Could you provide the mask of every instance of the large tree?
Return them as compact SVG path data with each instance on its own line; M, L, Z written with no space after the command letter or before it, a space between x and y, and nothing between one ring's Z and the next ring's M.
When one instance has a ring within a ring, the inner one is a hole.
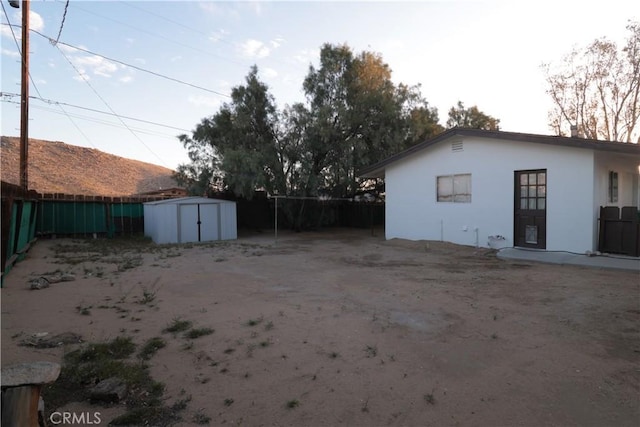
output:
M226 103L213 116L202 119L191 135L181 135L180 139L189 152L191 164L179 166L177 177L190 184L199 191L208 183L217 182L237 195L249 198L256 189L263 189L272 194L295 196L313 196L354 197L367 183L357 177L357 171L363 167L381 160L441 131L436 109L429 106L420 93L419 86L395 85L391 79L391 70L378 54L367 52L354 54L348 46L326 44L321 49L319 67L311 65L303 84L306 101L294 104L279 112L267 86L259 80L257 67L252 67L243 84L233 89L230 102ZM304 204L297 213L289 212L291 222L300 227Z
M378 54L366 51L355 55L348 46L326 44L321 48L319 68L311 65L303 86L307 100L310 122L307 135L307 147L311 162L310 167L311 172L309 194L314 194L321 190L335 196L352 197L364 184L356 176L357 171L365 166L376 162L440 131L436 109L430 107L420 94L419 86L411 87L401 84L396 86L391 79L391 69Z
M475 105L469 108L465 108L462 102L458 101L457 106L453 107L449 110L449 117L447 121L447 128L461 127L488 130L499 130L499 126L500 120L486 114L479 110Z
M616 43L605 38L597 39L585 48L572 50L558 65L543 64L548 86L547 92L551 97L555 108L549 112L550 126L558 135L568 135L572 126L577 127L577 131L586 138L612 141L633 142L640 142L640 130L638 126L640 115L640 26L638 22L629 22L626 28L630 32L623 47L619 49Z
M274 99L268 92L268 87L258 79L258 69L254 65L245 79L245 84L233 88L231 95L231 102L225 103L217 113L210 117L202 119L190 136L184 134L179 137L189 154L193 165L181 165L177 171L197 181L199 176L215 176L218 171L224 181L224 187L238 195L251 198L256 189L264 189L271 193L277 192L286 193L286 179L284 175L286 161L279 128L279 121ZM199 173L194 176L193 170Z

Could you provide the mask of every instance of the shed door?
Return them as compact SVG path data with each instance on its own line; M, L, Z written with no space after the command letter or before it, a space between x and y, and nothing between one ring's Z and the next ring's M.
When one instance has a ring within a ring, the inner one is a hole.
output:
M179 207L179 220L180 234L178 239L179 243L197 242L199 241L198 234L199 229L198 208L199 205L195 204L181 204Z
M219 204L199 204L200 212L200 241L210 241L219 240L219 226L220 228L219 219Z
M180 243L210 241L219 239L219 213L217 204L184 204L180 206Z
M547 172L545 168L540 170L515 171L515 184L514 235L514 246L546 249L546 200L547 180L546 178Z

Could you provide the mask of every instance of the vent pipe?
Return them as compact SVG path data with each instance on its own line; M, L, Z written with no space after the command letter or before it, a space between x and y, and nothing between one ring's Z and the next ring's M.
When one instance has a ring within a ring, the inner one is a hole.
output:
M578 134L578 129L577 125L571 125L570 128L571 133L571 137L578 138L576 137L580 137L579 132Z

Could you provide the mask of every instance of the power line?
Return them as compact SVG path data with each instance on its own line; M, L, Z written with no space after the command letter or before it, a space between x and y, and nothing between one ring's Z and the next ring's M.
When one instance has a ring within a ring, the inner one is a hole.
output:
M30 96L31 99L35 99L46 103L52 105L62 105L85 110L98 113L103 114L114 116L118 116L126 119L168 128L185 132L190 132L190 130L185 129L163 124L133 117L121 115L116 115L112 113L91 108L87 107L80 106L64 102L51 100L40 97ZM14 93L0 92L0 96L4 96L15 97L21 95Z
M120 124L88 116L72 113L62 113L55 109L37 105L31 105L32 108L57 114L65 114L65 115L92 122L116 128L126 129ZM131 127L129 128L139 133L157 136L168 139L175 140L176 139L175 135L170 135L141 128ZM0 101L5 103L19 105L19 102L4 99ZM94 148L99 149L92 144L91 144Z
M53 43L53 39L33 29L31 31L47 39L55 45L63 45L89 54L98 56L104 59L144 72L185 85L221 96L229 98L232 96L210 89L209 89L171 77L149 70L115 59L106 56L98 53L63 42L59 42Z
M24 62L24 57L22 53L20 45L17 40L17 38L13 30L13 26L10 22L8 14L4 6L4 3L0 0L0 4L2 5L2 8L8 23L7 25L9 26L12 35L18 51L21 57L21 61ZM29 78L34 88L38 94L40 97L41 95L32 77L30 71L29 74ZM16 26L20 28L22 27L20 26Z
M159 18L188 30L195 33L203 35L210 38L210 35L202 31L197 30L192 27L171 19L159 14L142 8L138 6L136 6L132 3L126 1L120 0L120 3L132 8L134 8L143 12ZM226 40L220 39L215 40L227 44L231 46L235 46L234 44Z
M57 45L55 46L62 55L69 63L76 72L82 79L92 90L94 93L120 121L140 143L159 160L166 167L168 167L160 157L146 144L142 140L122 119L111 107L106 101L95 89L89 82L85 76L77 69L73 63L64 53L61 48Z
M147 34L164 40L176 45L184 47L210 56L215 57L234 64L240 66L244 67L247 65L236 61L231 60L227 58L212 53L208 51L191 46L175 41L174 39L150 32L140 28L130 25L112 18L101 15L78 6L76 1L76 3L74 3L74 7L84 12L121 25Z
M55 41L55 43L58 43L59 40L63 29L66 17L69 4L69 0L66 0L66 2L62 19L61 25L59 30L58 35Z
M157 72L145 69L141 67L94 52L68 43L56 41L50 37L34 29L30 29L30 31L48 40L53 45L63 45L82 52L100 57L109 61L116 63L162 78L184 85L228 98L232 97L229 95L178 79L161 74ZM4 24L2 25L7 25L11 27L21 28L21 26L10 24Z
M61 105L57 105L60 109L68 118L74 126L90 145L96 148L85 133L81 130L77 124L67 113ZM22 57L21 49L14 32L7 13L4 7L4 3L1 3L6 18L15 43L19 53ZM43 98L29 71L29 78L35 90L40 98ZM65 9L65 16L66 14L66 7ZM64 16L63 18L63 25L64 23ZM30 96L30 98L36 98L31 96ZM62 26L60 30L62 32Z

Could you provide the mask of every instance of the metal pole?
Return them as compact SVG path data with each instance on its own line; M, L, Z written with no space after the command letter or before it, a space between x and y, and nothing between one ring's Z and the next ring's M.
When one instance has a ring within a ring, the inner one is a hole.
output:
M29 17L29 0L22 0L22 58L21 81L21 122L20 145L20 185L24 191L28 190L28 124L29 114L28 110L29 106Z
M278 222L278 198L276 195L275 200L275 241L274 245L277 245L277 240Z

